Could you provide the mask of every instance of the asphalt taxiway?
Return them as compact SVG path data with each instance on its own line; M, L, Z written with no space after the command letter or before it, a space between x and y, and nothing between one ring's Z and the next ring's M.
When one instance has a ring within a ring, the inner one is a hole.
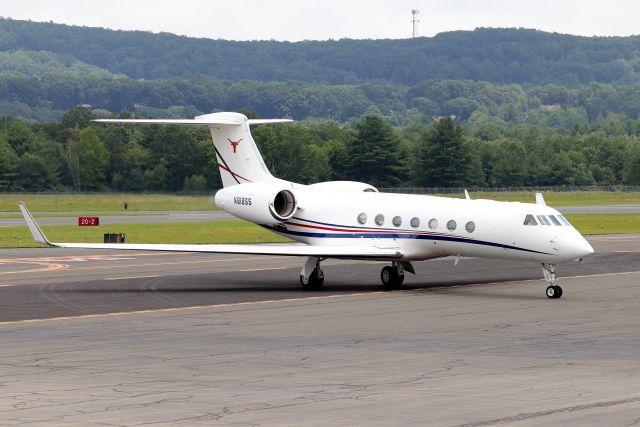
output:
M101 212L97 214L89 212L32 212L40 225L77 225L78 216L99 216L101 225L141 223L220 221L235 220L236 218L224 211L218 210L207 210L203 211L119 211ZM640 204L614 204L612 205L585 205L556 207L560 212L566 214L588 214L592 213L607 214L640 214ZM13 218L0 218L0 226L23 226L24 222L19 211L5 213L17 216ZM52 214L65 216L46 216Z
M463 258L456 267L450 258L416 264L417 276L407 276L405 289L382 293L379 284L380 263L332 261L323 263L326 279L323 291L305 292L298 289L297 277L303 259L230 255L143 253L47 249L0 250L0 425L466 425L640 425L640 235L590 237L597 254L579 263L570 263L558 268L565 294L559 300L546 299L539 265Z

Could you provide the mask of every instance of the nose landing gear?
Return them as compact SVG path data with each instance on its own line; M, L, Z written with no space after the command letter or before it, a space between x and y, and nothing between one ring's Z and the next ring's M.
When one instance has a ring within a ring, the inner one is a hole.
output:
M557 276L555 272L555 265L543 263L542 266L545 279L548 285L546 289L546 296L549 298L560 298L563 293L562 288L558 285L558 281Z

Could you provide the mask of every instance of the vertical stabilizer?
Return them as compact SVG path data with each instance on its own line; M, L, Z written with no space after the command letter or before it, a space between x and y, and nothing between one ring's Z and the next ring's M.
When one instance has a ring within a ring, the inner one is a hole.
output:
M238 123L233 125L221 124L213 124L209 126L215 149L219 169L224 187L245 183L275 180L268 170L251 134L250 129L250 121L241 113L214 113L194 118L200 121L216 123L232 121Z

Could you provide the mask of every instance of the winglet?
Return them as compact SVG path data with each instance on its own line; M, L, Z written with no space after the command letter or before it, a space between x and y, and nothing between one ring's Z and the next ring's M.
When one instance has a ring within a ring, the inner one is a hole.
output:
M467 190L465 189L464 188L465 199L470 200L471 200L471 198Z
M536 193L536 204L546 206L546 203L543 197L542 193Z
M18 204L20 209L33 237L36 241L36 242L50 246L54 246L46 237L36 222L24 203L21 200Z

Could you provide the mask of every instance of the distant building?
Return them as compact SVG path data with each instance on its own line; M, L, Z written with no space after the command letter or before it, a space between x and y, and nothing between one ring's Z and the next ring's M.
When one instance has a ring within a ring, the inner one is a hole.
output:
M548 112L559 111L561 110L561 106L558 104L551 104L549 105L542 105L540 106L540 110Z
M76 105L79 107L91 110L91 109L95 108L95 106L91 104L78 104L80 105Z
M432 116L432 120L433 118L434 122L438 122L444 119L451 119L452 121L456 121L457 117L458 116L451 114L453 115L445 116Z
M133 105L134 109L136 109L137 110L145 107L145 104L143 103L134 103Z

